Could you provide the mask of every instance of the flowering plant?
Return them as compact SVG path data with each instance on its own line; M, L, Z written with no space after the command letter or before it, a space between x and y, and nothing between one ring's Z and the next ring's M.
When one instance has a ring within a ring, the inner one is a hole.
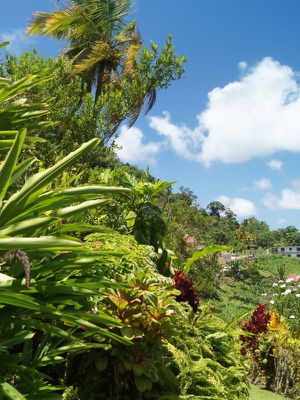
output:
M184 273L184 272L180 270L176 270L173 279L175 283L174 285L176 289L180 291L180 295L176 296L176 300L180 302L188 302L188 303L192 308L195 313L198 309L198 308L200 301L199 296L198 296L192 279L187 277Z
M289 275L286 280L279 280L273 283L269 294L269 301L275 310L279 312L279 314L285 317L290 328L290 329L299 336L300 328L300 276L294 275ZM266 292L264 295L266 298L268 295Z
M252 335L241 335L240 338L243 344L242 347L241 352L243 355L247 355L247 350L250 350L255 356L259 345L259 338L261 334L267 332L268 326L271 316L266 310L266 306L262 304L259 304L256 309L252 314L251 319L243 324L242 330L251 334Z

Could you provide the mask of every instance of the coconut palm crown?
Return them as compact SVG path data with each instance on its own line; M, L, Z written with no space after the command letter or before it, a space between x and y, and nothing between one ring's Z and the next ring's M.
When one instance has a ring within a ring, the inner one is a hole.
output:
M70 43L63 49L66 56L72 60L73 67L72 74L81 76L89 91L95 90L95 101L101 95L106 84L114 82L118 83L123 78L129 78L133 76L135 63L141 48L141 39L135 21L127 23L125 18L132 12L133 6L132 0L68 0L65 8L49 12L36 12L32 21L27 30L29 35L46 35Z

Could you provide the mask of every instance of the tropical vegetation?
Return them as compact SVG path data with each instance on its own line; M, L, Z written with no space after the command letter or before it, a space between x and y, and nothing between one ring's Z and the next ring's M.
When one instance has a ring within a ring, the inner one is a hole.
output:
M156 178L134 166L122 164L116 155L114 139L122 122L133 126L144 107L146 112L153 107L159 89L165 89L184 74L185 57L177 55L170 36L161 50L153 43L147 49L143 44L135 22L128 19L133 7L130 0L70 0L56 12L36 12L28 28L28 33L48 35L68 42L64 52L56 58L45 58L35 50L18 56L6 53L0 72L0 399L23 400L82 400L171 399L186 400L207 399L248 400L251 381L276 392L298 399L300 391L299 286L300 264L296 261L265 253L265 249L288 245L299 246L300 232L294 227L272 231L266 223L253 218L239 221L234 213L218 201L211 202L206 208L200 207L196 196L186 187L174 193L171 183ZM232 251L244 256L225 264L220 262L220 253Z

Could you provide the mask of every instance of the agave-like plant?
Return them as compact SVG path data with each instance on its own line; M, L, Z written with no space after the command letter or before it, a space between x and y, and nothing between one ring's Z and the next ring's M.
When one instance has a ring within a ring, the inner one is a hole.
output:
M25 124L27 116L25 112L14 122L10 122L10 132L15 135L10 148L0 166L0 353L1 357L0 372L0 398L27 400L60 398L58 392L62 388L45 383L47 376L40 371L42 367L63 362L67 354L87 351L98 348L105 349L110 347L110 341L117 341L129 345L129 340L115 334L113 330L122 326L121 321L103 311L99 312L93 306L93 299L104 288L118 285L103 278L101 267L107 258L120 258L124 253L116 251L96 250L86 246L75 236L67 236L75 232L87 232L104 229L74 222L73 217L79 213L92 208L100 207L108 201L108 196L113 193L125 193L130 190L118 187L87 186L64 188L56 188L53 184L55 179L82 156L90 151L98 143L98 139L91 140L53 166L31 176L19 190L13 193L15 181L25 174L30 164L27 159L18 165L18 160L26 138L26 129L15 129ZM17 86L15 93L22 94L23 81L16 84L5 83L6 92L12 91L11 86ZM0 127L2 117L11 106L10 100L14 95L6 97L8 102L0 111Z

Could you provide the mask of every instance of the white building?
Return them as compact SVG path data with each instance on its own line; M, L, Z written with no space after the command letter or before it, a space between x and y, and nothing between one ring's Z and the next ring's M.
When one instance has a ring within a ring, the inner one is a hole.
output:
M300 247L296 246L292 246L290 247L281 247L277 249L278 253L284 256L296 258L300 258Z

